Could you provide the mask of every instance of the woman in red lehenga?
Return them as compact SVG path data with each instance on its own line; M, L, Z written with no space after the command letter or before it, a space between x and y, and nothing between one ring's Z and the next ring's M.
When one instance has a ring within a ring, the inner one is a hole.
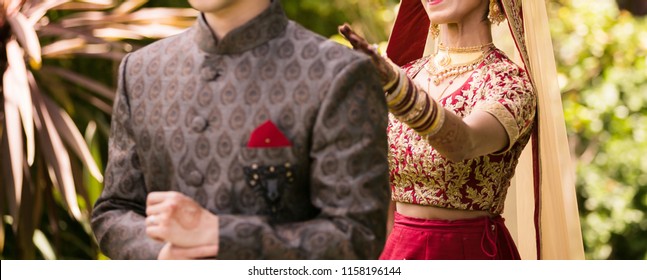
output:
M521 0L402 0L387 52L390 61L378 55L375 49L346 26L339 29L356 49L371 55L382 76L387 104L390 112L389 135L390 166L393 207L393 224L381 259L458 259L583 258L581 238L573 185L569 172L569 160L559 94L555 85L554 57L547 28L545 2L536 0L525 1L522 10ZM522 59L521 68L493 43L492 26L507 19L510 27L510 34ZM507 195L513 209L505 212L513 231L512 235L502 217ZM531 137L533 141L531 161L521 156ZM425 46L433 48L431 55L424 56Z

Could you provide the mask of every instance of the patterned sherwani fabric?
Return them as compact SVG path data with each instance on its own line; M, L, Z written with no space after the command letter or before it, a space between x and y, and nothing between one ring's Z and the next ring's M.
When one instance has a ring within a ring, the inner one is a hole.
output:
M119 71L119 85L114 107L104 190L93 210L92 226L102 251L112 259L155 259L163 244L146 237L144 224L146 195L154 191L178 191L192 198L220 218L219 259L377 259L385 241L386 210L389 200L387 144L387 109L376 71L367 57L313 33L286 18L279 1L274 1L269 8L251 21L229 33L222 40L215 39L202 15L193 27L179 35L158 41L125 57ZM247 148L251 131L269 120L289 139L291 146L270 148Z

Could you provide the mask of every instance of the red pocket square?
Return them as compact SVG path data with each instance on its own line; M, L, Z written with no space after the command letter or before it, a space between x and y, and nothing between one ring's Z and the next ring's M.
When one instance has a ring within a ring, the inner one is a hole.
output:
M247 147L254 148L267 148L284 147L288 147L292 145L288 138L279 130L271 120L269 120L257 127L251 134L248 142Z

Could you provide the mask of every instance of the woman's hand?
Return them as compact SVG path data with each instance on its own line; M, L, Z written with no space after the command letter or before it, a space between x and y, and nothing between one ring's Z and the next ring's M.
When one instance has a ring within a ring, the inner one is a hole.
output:
M383 86L397 78L397 74L394 69L395 65L387 58L382 56L378 53L377 47L369 44L365 39L354 32L348 24L343 24L339 29L340 34L348 40L355 50L362 52L369 56L379 72L380 78Z

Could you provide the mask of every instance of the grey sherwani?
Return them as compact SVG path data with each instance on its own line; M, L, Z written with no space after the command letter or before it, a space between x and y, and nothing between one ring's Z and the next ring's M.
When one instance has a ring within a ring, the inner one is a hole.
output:
M186 194L220 218L220 259L376 259L381 251L385 238L386 211L389 200L386 126L387 110L376 72L368 58L311 32L286 18L279 1L273 1L270 8L243 26L232 31L218 42L202 16L184 33L154 43L125 57L119 71L119 85L114 107L104 190L96 204L92 217L92 227L103 252L113 259L155 259L163 244L152 240L145 235L145 202L148 192L173 190ZM251 132L269 119L290 141L292 146L271 148L247 148Z

